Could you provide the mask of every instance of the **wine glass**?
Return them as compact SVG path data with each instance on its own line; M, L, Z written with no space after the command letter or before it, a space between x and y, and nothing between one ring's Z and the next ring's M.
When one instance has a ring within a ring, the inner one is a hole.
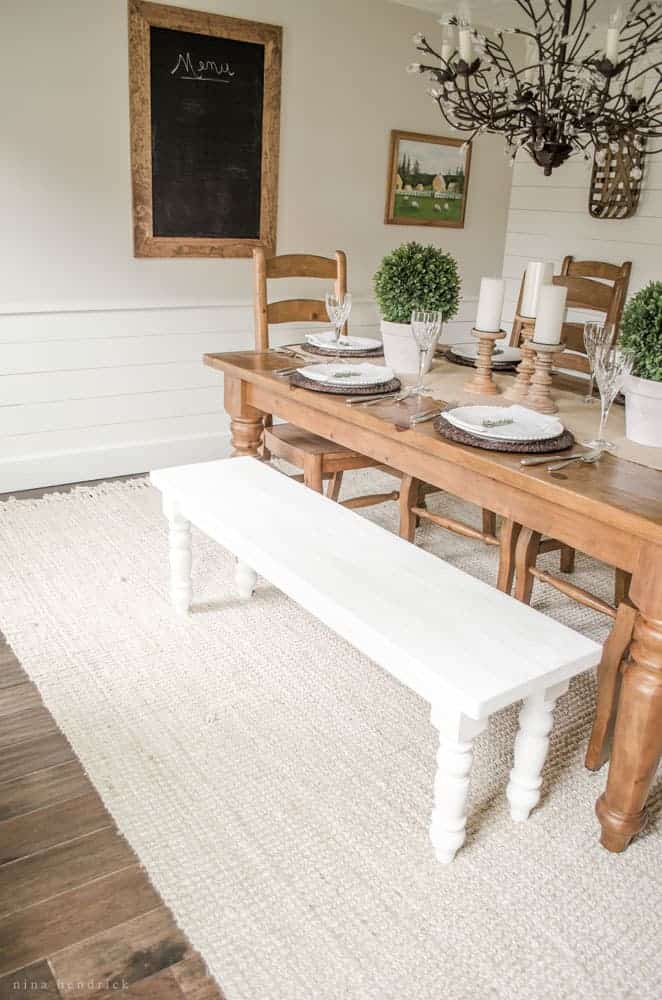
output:
M411 327L413 336L419 352L419 372L417 385L411 390L411 395L420 396L425 395L424 377L426 362L428 353L440 332L443 318L441 312L437 311L413 310L411 317Z
M613 339L613 325L596 322L585 322L584 327L584 332L583 336L586 353L591 372L589 387L584 400L585 404L592 404L594 400L593 393L596 377L595 370L600 357L611 347Z
M595 374L600 394L601 406L601 416L597 439L587 443L588 447L596 449L601 452L614 446L605 438L605 428L610 409L613 401L621 389L626 379L631 373L633 365L633 359L617 348L612 347L603 352L596 362Z
M338 363L340 359L340 347L343 329L350 315L352 304L352 295L346 291L344 295L338 295L335 290L327 292L325 296L325 302L327 313L336 333L336 340L335 344L336 350L335 362Z

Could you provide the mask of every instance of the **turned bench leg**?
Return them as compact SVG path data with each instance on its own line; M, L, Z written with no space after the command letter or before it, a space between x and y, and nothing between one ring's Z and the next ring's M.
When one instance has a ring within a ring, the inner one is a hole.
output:
M171 498L163 497L163 509L169 525L170 592L172 603L178 615L186 615L189 611L192 597L191 576L192 559L191 542L191 523L180 514L176 504Z
M248 599L252 597L254 592L257 580L257 575L253 569L238 559L237 558L235 570L235 581L239 595L243 599Z
M547 754L549 743L549 737L553 724L553 709L556 701L568 688L569 682L565 681L530 696L523 703L519 717L519 730L515 741L514 762L506 794L511 806L511 816L514 821L519 822L527 820L532 810L539 802L543 768Z
M465 840L465 831L467 816L466 809L473 756L472 745L474 738L487 727L487 720L473 720L460 713L447 712L444 708L433 704L431 711L431 722L439 732L439 747L437 757L437 769L434 788L434 801L430 829L430 838L438 861L445 864L450 863Z

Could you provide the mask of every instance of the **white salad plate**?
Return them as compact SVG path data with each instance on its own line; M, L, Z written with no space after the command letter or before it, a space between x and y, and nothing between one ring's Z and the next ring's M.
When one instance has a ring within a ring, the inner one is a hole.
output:
M506 364L513 364L521 361L521 349L507 346L502 346L497 343L492 356L495 364L499 365ZM461 359L475 361L478 356L478 342L467 342L450 345L450 352Z
M368 363L352 364L330 362L310 365L298 369L298 373L309 379L332 385L365 386L379 385L391 381L394 377L393 368Z
M444 412L444 418L453 425L474 435L491 439L517 441L529 441L550 439L563 433L565 427L557 418L542 414L520 405L504 407L485 405L464 405ZM489 426L492 421L510 421L494 426Z
M341 338L339 346L340 351L348 353L380 349L382 346L382 341L375 339L349 336ZM316 333L306 334L306 342L311 345L323 350L336 351L336 338L335 331L329 330Z

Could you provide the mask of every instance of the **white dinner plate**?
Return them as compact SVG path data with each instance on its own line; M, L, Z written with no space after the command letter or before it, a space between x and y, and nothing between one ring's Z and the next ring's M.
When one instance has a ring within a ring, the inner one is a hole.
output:
M564 425L554 417L538 413L526 407L515 405L504 407L485 405L464 405L445 412L444 417L453 425L472 434L482 437L501 440L528 441L550 439L563 433ZM498 426L486 426L485 421L508 420L512 422Z
M341 338L339 347L341 352L345 352L349 354L353 352L361 352L369 350L376 350L382 348L382 342L376 339L350 336ZM329 330L316 333L312 333L306 334L306 342L323 350L336 351L336 338L335 331Z
M497 343L493 353L493 359L496 364L511 364L518 363L521 359L521 349L507 346L503 346ZM478 342L466 342L451 345L450 350L453 354L465 360L476 361L478 354Z
M369 386L383 384L390 381L394 378L393 368L368 363L352 364L340 362L330 362L305 366L297 370L304 377L332 385L363 386Z

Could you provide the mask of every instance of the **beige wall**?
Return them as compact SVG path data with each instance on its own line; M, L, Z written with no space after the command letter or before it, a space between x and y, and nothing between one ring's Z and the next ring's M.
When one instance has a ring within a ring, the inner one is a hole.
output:
M126 4L121 0L6 0L2 3L3 51L0 82L5 101L0 179L4 255L0 309L0 401L5 404L0 429L0 490L144 469L164 462L209 457L225 447L226 422L222 413L218 379L201 369L200 353L248 345L251 337L249 261L137 260L132 257L127 79ZM377 322L371 299L371 277L383 254L406 239L433 241L458 256L464 282L463 326L469 324L480 276L501 270L510 175L500 139L489 137L475 144L465 230L384 226L382 221L390 128L444 133L437 109L425 95L426 82L406 74L403 67L415 57L410 35L439 29L429 15L376 0L199 0L195 7L283 24L284 35L278 250L327 253L342 246L349 254L351 288L357 299L356 324L370 326Z

